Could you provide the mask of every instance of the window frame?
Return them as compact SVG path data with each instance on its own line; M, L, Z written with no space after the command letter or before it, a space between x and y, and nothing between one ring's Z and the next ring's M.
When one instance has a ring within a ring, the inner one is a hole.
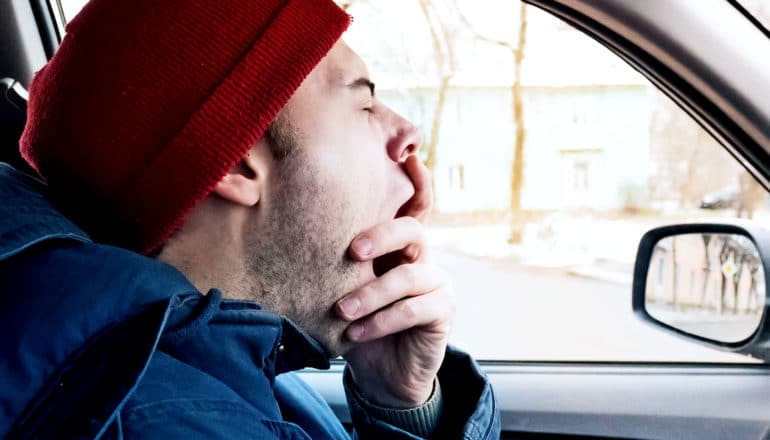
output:
M564 5L564 0L520 0L530 5L538 8L567 23L605 47L636 70L676 104L728 151L766 190L770 187L770 154L744 130L702 93L669 67L629 40L603 24ZM740 12L756 26L756 20L742 8L737 8ZM734 0L727 0L735 8Z
M575 13L559 1L553 0L521 0L530 5L544 10L556 18L570 25L604 46L638 71L659 90L671 99L697 123L710 134L743 166L767 189L770 181L770 155L740 127L702 94L669 68L626 39L607 27L586 17ZM59 42L64 34L64 16L61 0L32 0L33 4L48 4L50 16L54 17L57 38ZM733 0L727 0L757 26L757 21ZM566 361L571 364L606 364L606 361ZM504 362L529 362L542 363L542 361L521 361L513 360ZM651 364L647 361L637 361L641 364ZM565 361L554 361L551 363L560 364ZM766 35L768 31L760 26ZM710 363L707 365L719 365L719 363ZM735 365L730 362L724 365ZM678 365L682 362L672 362Z

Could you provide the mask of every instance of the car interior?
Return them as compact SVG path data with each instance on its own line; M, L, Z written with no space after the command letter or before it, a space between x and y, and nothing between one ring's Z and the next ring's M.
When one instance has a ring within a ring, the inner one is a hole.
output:
M745 344L721 344L723 350L753 354L761 360L755 363L642 362L494 360L484 359L479 363L491 380L501 414L504 439L558 439L581 438L608 439L760 439L770 425L770 371L759 347L767 341L767 331L756 330L750 351ZM711 0L707 3L682 0L524 0L530 7L539 9L579 31L634 68L689 115L728 151L765 189L770 187L770 59L770 35L738 2ZM34 173L19 155L17 142L25 125L27 90L34 73L54 54L61 36L62 11L57 0L1 0L0 23L0 160L28 173ZM320 392L345 424L351 423L342 384L343 360L334 360L329 371L303 370L300 376ZM569 322L557 330L567 335L571 330ZM635 275L635 280L647 277L647 262L642 273ZM766 329L764 314L756 328ZM626 307L633 308L630 290ZM693 343L708 343L707 337Z

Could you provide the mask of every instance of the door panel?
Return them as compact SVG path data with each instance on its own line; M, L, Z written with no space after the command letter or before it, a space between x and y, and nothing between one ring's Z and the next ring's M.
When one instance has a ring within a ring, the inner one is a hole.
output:
M762 366L636 365L530 363L493 365L487 363L482 366L490 379L501 411L503 428L509 438L518 438L515 433L534 433L590 436L612 438L671 440L758 439L770 423L770 369ZM324 396L343 422L350 423L341 381L342 363L337 363L328 371L305 370L300 375Z

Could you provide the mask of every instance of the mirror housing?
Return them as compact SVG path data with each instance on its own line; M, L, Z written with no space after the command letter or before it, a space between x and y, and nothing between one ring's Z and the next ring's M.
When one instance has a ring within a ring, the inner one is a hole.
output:
M770 301L768 297L770 293L770 230L748 223L736 223L727 224L703 223L680 224L655 228L647 232L640 241L634 269L632 293L633 312L641 319L667 331L718 349L749 355L770 362L770 325L767 318ZM728 342L710 338L688 332L676 326L657 319L648 309L648 280L655 250L662 239L691 234L727 234L744 236L756 247L761 263L760 270L764 270L764 303L756 330L745 338L736 342Z

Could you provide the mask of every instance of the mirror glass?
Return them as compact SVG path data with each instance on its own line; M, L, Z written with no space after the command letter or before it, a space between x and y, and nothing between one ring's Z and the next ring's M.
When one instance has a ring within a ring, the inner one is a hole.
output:
M757 248L749 238L738 234L690 233L663 238L657 243L652 253L646 284L646 310L655 319L685 332L716 341L730 343L743 341L755 332L763 316L765 301L765 275Z

